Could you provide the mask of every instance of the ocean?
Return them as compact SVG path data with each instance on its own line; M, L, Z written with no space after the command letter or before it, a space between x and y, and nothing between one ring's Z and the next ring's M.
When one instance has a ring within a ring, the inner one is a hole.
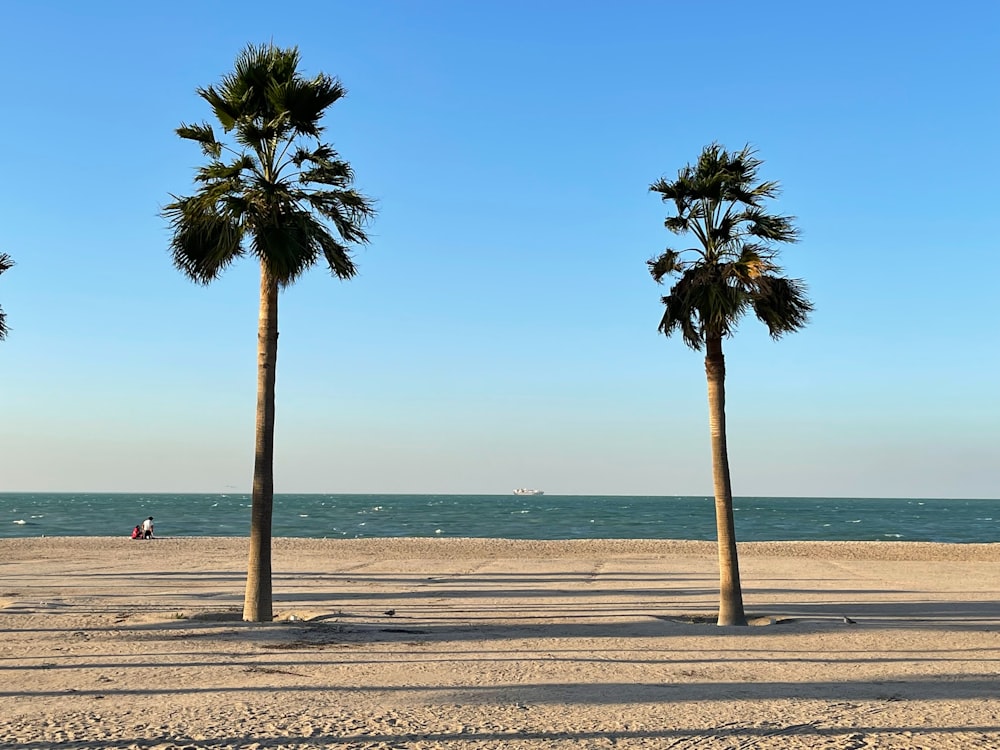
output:
M274 537L330 538L455 537L525 539L616 539L621 538L715 540L714 501L706 496L574 496L340 494L276 494L272 527ZM739 541L825 540L854 541L924 541L953 543L1000 542L1000 499L920 499L744 497L734 501L737 532ZM157 536L249 536L250 496L246 494L0 493L0 538L55 536L126 536L144 517L154 516Z

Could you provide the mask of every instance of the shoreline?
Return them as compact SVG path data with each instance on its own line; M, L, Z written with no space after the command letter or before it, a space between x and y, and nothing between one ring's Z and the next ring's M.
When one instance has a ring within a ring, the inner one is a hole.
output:
M116 536L0 539L0 664L5 678L0 690L0 748L70 747L109 750L254 747L285 750L319 747L341 750L475 750L628 747L882 748L942 750L1000 746L1000 722L996 710L996 673L1000 663L1000 545L913 542L754 542L740 544L744 600L756 627L721 628L705 623L718 605L717 544L681 540L313 539L274 539L274 623L243 623L241 616L247 549L246 537L184 537L139 541Z

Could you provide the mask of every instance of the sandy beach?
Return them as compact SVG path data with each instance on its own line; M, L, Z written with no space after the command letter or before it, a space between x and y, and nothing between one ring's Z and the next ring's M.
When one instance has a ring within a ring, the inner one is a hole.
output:
M717 602L715 544L682 541L274 540L275 623L253 624L240 621L246 542L241 539L42 538L0 540L0 748L341 748L928 748L1000 748L1000 546L905 543L754 543L741 545L743 587L751 628L719 628L710 622Z

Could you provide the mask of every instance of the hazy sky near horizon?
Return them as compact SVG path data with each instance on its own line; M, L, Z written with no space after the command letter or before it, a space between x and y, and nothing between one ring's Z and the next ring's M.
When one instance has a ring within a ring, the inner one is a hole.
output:
M0 491L244 491L251 483L256 373L257 268L248 258L208 288L193 284L170 265L167 224L158 213L171 194L189 194L201 153L173 133L178 124L211 119L195 88L217 82L247 42L299 46L303 72L338 75L350 93L329 111L326 137L354 167L359 188L379 203L371 244L355 253L361 275L343 283L317 267L281 296L275 476L277 492L507 493L522 485L557 494L711 494L703 356L657 334L663 289L650 280L644 262L677 241L662 226L665 208L647 186L692 161L709 142L758 148L763 176L783 183L774 210L796 216L803 240L782 253L786 270L807 282L816 311L808 328L774 343L752 317L727 344L729 453L735 495L1000 497L1000 324L997 213L1000 164L1000 5L990 2L688 3L489 0L481 2L301 2L275 13L270 2L182 2L153 6L122 2L9 2L0 9L3 169L0 185L0 246L18 265L0 278L0 301L12 332L0 346Z

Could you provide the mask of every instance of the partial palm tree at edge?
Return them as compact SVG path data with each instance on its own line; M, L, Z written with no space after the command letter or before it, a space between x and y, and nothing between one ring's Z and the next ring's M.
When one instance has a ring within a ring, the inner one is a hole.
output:
M260 264L260 302L258 326L258 377L250 540L243 620L268 622L273 618L271 552L276 365L278 333L278 293L316 263L324 263L336 278L348 280L357 273L348 245L368 243L364 228L375 212L369 200L353 188L353 172L332 147L322 142L321 117L345 92L338 80L322 73L308 80L298 72L298 49L248 45L237 57L233 71L223 77L217 87L198 88L197 93L210 105L223 133L232 137L228 143L218 139L211 124L181 125L176 131L180 137L197 142L210 161L196 172L197 193L186 197L174 196L163 212L172 227L171 253L176 267L196 282L207 284L217 278L233 261L249 253Z
M4 253L0 253L0 275L9 270L15 265L14 262L10 256ZM0 340L4 340L9 332L6 322L6 316L2 308L0 308Z
M682 250L668 249L647 263L653 278L660 284L666 277L677 275L669 294L661 298L666 308L658 328L667 337L679 331L685 344L696 351L707 350L705 359L720 576L720 601L717 625L747 625L740 580L727 443L725 407L725 363L722 341L733 334L742 315L751 310L775 339L804 327L813 308L801 280L785 278L777 262L777 243L794 243L799 237L790 217L768 213L763 203L778 196L778 182L758 181L757 172L762 163L749 146L733 154L714 143L704 148L696 164L681 168L675 180L660 179L649 187L675 210L664 222L666 228L677 235L693 234L696 246Z

